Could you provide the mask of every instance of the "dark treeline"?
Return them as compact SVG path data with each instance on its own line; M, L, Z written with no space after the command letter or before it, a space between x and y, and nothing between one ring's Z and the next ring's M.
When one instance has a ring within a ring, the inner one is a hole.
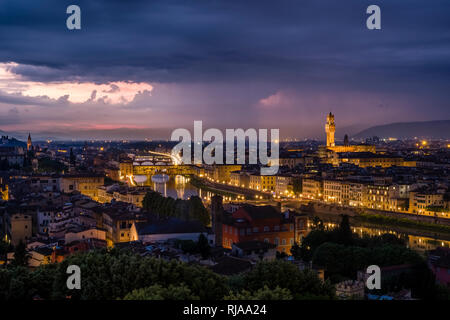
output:
M313 222L312 230L302 241L301 245L295 244L291 250L292 255L297 259L312 263L325 269L325 277L334 283L347 279L356 279L357 271L365 271L368 266L376 264L380 267L406 264L411 265L411 270L400 274L394 277L382 277L382 289L373 293L385 293L398 291L404 288L411 289L413 297L424 299L450 298L450 291L435 284L435 276L428 267L424 258L414 250L407 248L405 240L390 234L384 234L376 237L352 233L347 215L343 215L341 223L336 229L326 230L321 220L316 217Z
M21 266L0 267L0 300L61 299L104 300L127 299L138 300L173 299L192 299L213 300L246 298L251 299L265 298L274 300L285 299L309 299L313 298L332 299L335 294L334 288L327 282L322 282L313 271L302 271L292 263L278 260L271 262L260 262L249 272L239 276L225 277L214 273L206 267L184 263L176 260L168 261L151 257L144 257L125 249L96 250L72 255L60 263L56 264L41 265L33 271ZM68 290L66 283L68 276L66 272L69 265L78 265L81 271L81 290Z
M189 200L175 199L171 197L164 197L159 192L151 191L146 194L143 200L143 208L146 210L151 212L160 218L173 217L185 220L197 220L201 222L206 226L210 224L210 215L208 211L204 206L200 197L196 196L192 196Z

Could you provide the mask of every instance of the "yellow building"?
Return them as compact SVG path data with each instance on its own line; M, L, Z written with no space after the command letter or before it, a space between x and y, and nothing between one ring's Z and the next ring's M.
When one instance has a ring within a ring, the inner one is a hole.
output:
M78 191L82 194L90 197L97 202L98 198L98 187L103 186L104 184L104 176L100 175L92 174L80 174L76 175L68 175L62 176L61 181L61 191L67 193L74 191Z
M3 183L4 182L2 177L0 177L0 200L5 200L6 202L9 198L9 192L8 185Z
M394 166L404 166L405 162L403 158L399 157L392 157L388 156L369 153L357 153L341 154L339 157L339 163L350 163L363 168L368 167L385 167L383 168ZM409 166L413 164L410 162L405 163Z
M391 211L392 202L389 200L393 198L396 193L395 186L389 185L366 185L365 192L363 198L363 205L368 208L374 209L381 210Z
M8 201L9 199L9 192L8 185L0 185L0 200L3 200Z
M98 187L98 202L103 203L109 203L113 200L129 203L142 208L142 202L147 192L151 190L149 187L133 187L114 185L109 187L103 186Z
M323 181L323 199L329 202L338 203L342 205L348 205L358 207L363 206L364 193L366 192L367 186L362 183L358 182L350 181L327 179Z
M290 187L292 182L292 177L288 175L276 175L275 178L275 191L277 195L286 195L290 192L288 191L292 191Z
M344 204L345 185L343 181L339 180L332 180L328 179L323 181L323 199L326 201L333 202L341 204Z
M29 267L33 268L38 267L41 265L50 264L51 262L52 255L53 251L51 248L45 247L37 247L39 248L34 248L28 251L29 256L28 265Z
M26 241L32 237L32 216L28 214L16 213L11 215L10 221L11 225L11 243L15 246L21 242L26 243Z
M434 191L411 191L409 201L409 211L416 214L433 216L437 215L440 217L449 218L450 216L448 211L441 210L443 212L438 213L439 210L432 210L433 207L437 208L441 207L444 208L444 196L442 193L438 193Z
M317 199L322 196L323 192L322 181L317 179L309 178L303 178L302 181L302 195L310 198Z
M223 183L228 183L232 180L230 180L230 176L231 172L241 170L242 166L243 165L232 165L225 164L221 165L211 165L205 166L205 167L204 171L206 176L213 179L218 182Z
M331 147L335 147L335 120L334 116L331 112L327 115L327 119L325 127L326 135L327 137L326 146L330 148Z
M234 172L230 172L230 184L236 186L241 186L240 180L241 174L241 172L239 171L232 171Z
M250 189L254 189L260 191L275 191L276 185L276 176L266 175L262 175L258 173L253 173L249 175L250 178L249 183Z
M106 230L106 241L108 247L113 247L115 243L127 242L131 241L130 235L130 231L131 227L134 222L141 222L146 220L143 218L139 218L132 214L127 212L118 212L114 211L108 212L102 212L102 223L101 227Z
M326 148L337 153L348 152L367 152L376 153L376 147L372 145L349 145L348 142L341 146L337 146L335 142L335 134L336 128L334 115L330 112L327 116L327 119L325 127L326 134L327 140Z
M128 175L133 175L134 173L133 167L133 163L130 161L119 162L119 176L124 177L125 177Z

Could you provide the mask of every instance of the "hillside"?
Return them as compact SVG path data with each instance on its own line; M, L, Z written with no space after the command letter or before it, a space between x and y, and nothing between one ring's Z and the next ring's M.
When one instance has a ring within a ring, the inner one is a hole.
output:
M374 126L364 130L354 136L354 138L361 139L376 136L384 138L392 137L401 139L418 137L419 138L450 139L450 120L439 120L437 121L410 122L386 124L386 125Z

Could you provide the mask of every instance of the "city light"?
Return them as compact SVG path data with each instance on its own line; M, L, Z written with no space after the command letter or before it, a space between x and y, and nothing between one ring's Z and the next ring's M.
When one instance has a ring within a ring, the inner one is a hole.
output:
M445 1L413 3L398 1L393 4L344 1L321 4L292 1L253 2L247 1L105 1L43 2L4 0L0 15L0 132L0 300L67 301L144 301L124 310L138 318L141 304L147 317L180 318L288 318L283 312L291 306L296 317L307 316L302 310L311 309L315 318L330 310L332 318L340 317L338 303L345 299L343 317L381 314L382 302L370 305L361 313L349 305L362 301L421 300L450 300L450 122L448 114L450 7ZM74 307L57 311L52 308L28 308L35 314L65 316L86 309ZM102 305L96 308L104 319L104 310L116 310ZM4 310L22 311L10 304ZM272 308L276 301L282 301L282 308ZM308 302L313 299L322 300L319 306ZM404 312L415 308L398 306Z

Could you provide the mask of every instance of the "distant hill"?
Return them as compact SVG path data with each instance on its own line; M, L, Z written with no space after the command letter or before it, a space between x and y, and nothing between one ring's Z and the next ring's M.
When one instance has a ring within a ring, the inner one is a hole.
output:
M395 123L371 127L362 131L354 136L353 138L361 139L376 136L383 138L387 138L391 137L395 138L404 139L417 137L419 138L450 139L450 120L440 120L436 121L412 122Z

